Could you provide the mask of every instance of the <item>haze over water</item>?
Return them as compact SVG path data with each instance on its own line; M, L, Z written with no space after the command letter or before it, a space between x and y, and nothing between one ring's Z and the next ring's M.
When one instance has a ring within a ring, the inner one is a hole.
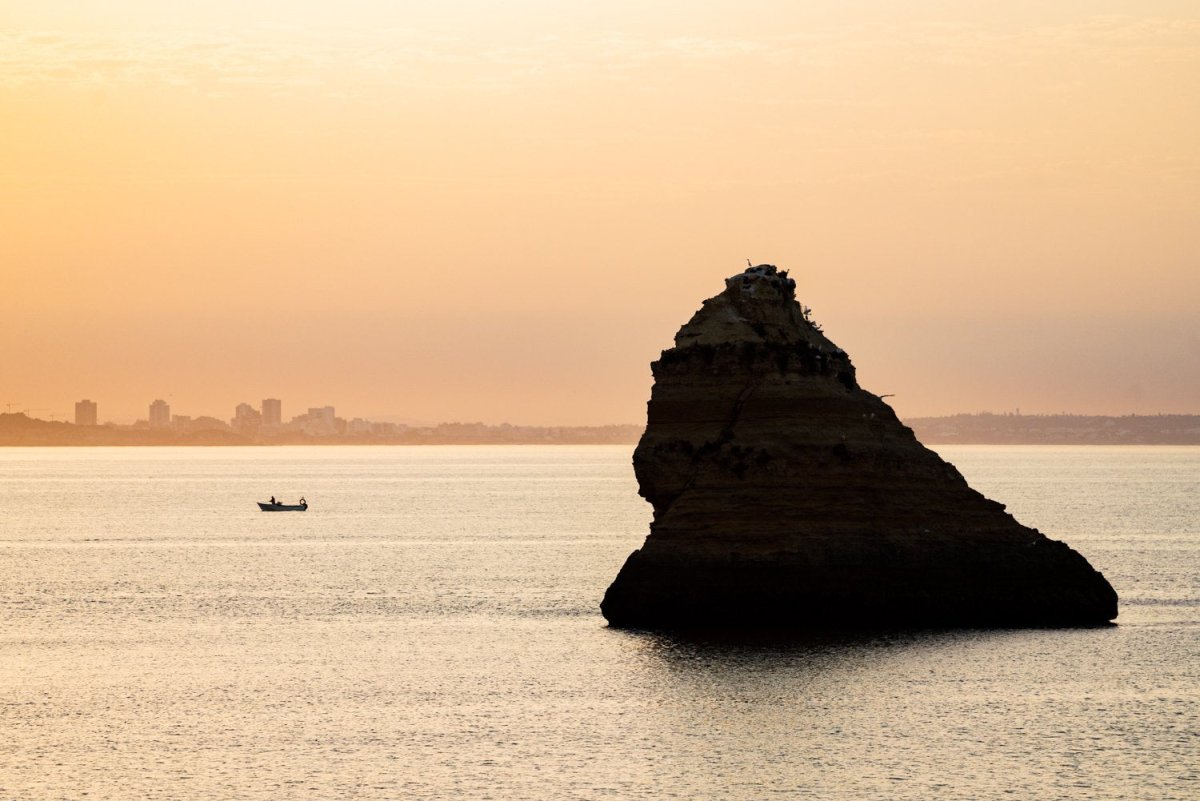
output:
M644 538L651 510L637 495L627 447L0 449L0 710L6 738L0 749L0 798L572 798L950 798L1193 799L1200 784L1196 755L1200 717L1200 448L1056 448L972 446L940 448L980 491L1007 504L1018 519L1076 547L1122 595L1119 626L1092 630L909 633L723 643L609 630L598 612L599 599L624 559ZM253 501L304 495L312 505L304 514L262 514Z

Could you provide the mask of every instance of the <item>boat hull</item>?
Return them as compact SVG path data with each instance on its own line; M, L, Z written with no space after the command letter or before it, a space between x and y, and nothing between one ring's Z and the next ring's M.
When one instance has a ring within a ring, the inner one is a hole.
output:
M265 512L288 511L298 511L302 512L307 510L307 505L300 505L274 504L261 502L257 502L260 510Z

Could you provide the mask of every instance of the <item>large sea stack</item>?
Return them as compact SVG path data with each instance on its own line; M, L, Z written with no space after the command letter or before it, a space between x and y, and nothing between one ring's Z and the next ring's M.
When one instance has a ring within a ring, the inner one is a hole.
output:
M882 399L859 387L849 356L822 333L795 299L795 281L771 265L759 265L727 280L725 291L705 302L652 367L654 380L646 430L632 458L641 495L653 505L653 521L644 546L630 555L600 605L613 626L662 629L770 627L792 629L887 627L1007 627L1098 625L1117 616L1117 595L1109 584L1077 551L1017 522L1002 506L970 488L959 471L921 444Z

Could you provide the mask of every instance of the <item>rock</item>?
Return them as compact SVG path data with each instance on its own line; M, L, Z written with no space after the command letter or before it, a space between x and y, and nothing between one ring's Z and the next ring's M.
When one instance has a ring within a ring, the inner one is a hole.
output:
M1075 550L1017 522L1002 506L970 488L957 469L921 444L884 401L859 387L849 356L826 337L795 299L794 282L771 265L759 265L727 280L725 291L705 302L652 367L655 381L648 407L648 424L632 458L641 495L654 506L653 522L643 547L633 552L606 593L600 608L612 626L666 629L752 627L810 628L1075 626L1104 624L1117 616L1117 595L1107 581Z

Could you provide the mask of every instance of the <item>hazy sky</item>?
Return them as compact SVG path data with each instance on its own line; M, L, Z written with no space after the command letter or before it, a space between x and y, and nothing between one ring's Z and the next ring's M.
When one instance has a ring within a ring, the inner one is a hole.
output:
M76 399L98 400L101 419L134 420L159 396L181 414L230 416L237 401L282 397L285 416L330 403L345 417L581 424L642 421L651 381L648 365L695 309L749 259L790 269L817 321L854 358L864 388L886 394L901 416L976 411L1115 413L1200 412L1200 7L1194 0L938 2L471 1L335 3L0 0L0 405L69 417Z

